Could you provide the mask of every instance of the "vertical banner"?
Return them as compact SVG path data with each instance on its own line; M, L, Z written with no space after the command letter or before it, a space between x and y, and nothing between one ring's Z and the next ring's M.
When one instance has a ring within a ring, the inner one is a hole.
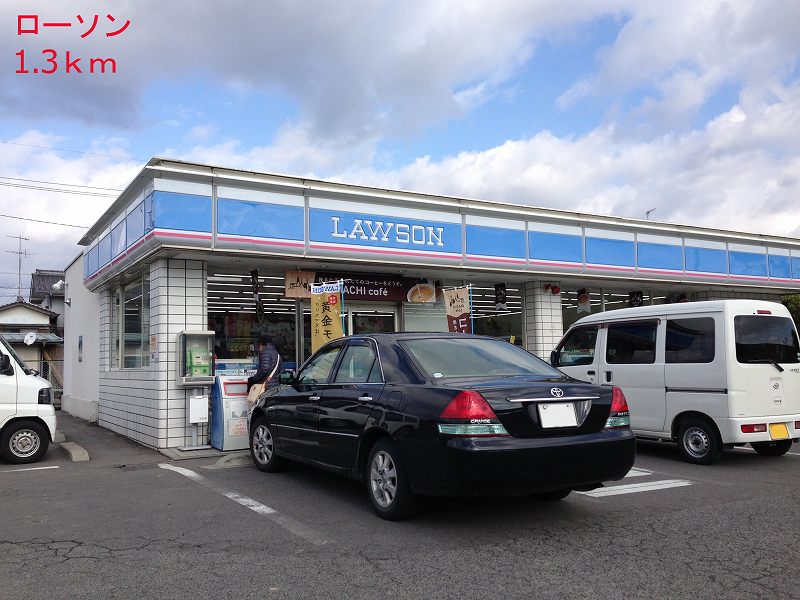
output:
M507 300L506 283L499 283L494 285L495 295L495 309L499 311L503 311L507 310Z
M443 291L449 332L466 333L472 333L471 306L470 297L471 293L471 289L467 286Z
M342 282L333 283L311 284L311 304L312 352L316 352L321 347L329 341L344 337L342 316L343 305Z
M643 306L643 291L634 291L629 292L628 307L638 307Z

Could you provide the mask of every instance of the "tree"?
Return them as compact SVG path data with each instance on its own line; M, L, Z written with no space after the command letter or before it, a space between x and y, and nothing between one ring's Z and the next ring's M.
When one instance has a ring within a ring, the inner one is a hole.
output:
M794 294L790 295L787 295L782 298L782 303L788 308L797 327L800 329L800 294Z

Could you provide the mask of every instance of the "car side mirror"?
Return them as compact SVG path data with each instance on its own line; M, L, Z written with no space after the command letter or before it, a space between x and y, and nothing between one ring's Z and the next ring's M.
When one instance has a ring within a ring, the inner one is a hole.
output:
M293 371L285 371L280 373L279 378L279 383L285 385L289 384L293 382L295 376Z
M554 350L550 352L550 364L553 366L559 366L558 363L558 353Z
M0 374L5 375L13 375L13 369L11 365L11 361L9 355L2 354L0 357Z

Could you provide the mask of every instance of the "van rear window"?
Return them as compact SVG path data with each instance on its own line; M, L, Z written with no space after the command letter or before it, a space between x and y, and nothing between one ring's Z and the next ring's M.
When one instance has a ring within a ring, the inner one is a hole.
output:
M737 361L741 363L757 363L761 362L794 363L800 362L800 346L795 328L791 319L783 317L760 315L740 315L734 317L734 325Z

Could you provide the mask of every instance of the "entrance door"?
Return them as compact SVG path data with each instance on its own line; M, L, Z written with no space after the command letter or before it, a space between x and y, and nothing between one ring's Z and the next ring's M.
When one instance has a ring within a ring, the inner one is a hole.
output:
M398 330L398 317L396 308L392 306L386 307L350 306L348 312L348 334L361 334L384 333L394 332Z

